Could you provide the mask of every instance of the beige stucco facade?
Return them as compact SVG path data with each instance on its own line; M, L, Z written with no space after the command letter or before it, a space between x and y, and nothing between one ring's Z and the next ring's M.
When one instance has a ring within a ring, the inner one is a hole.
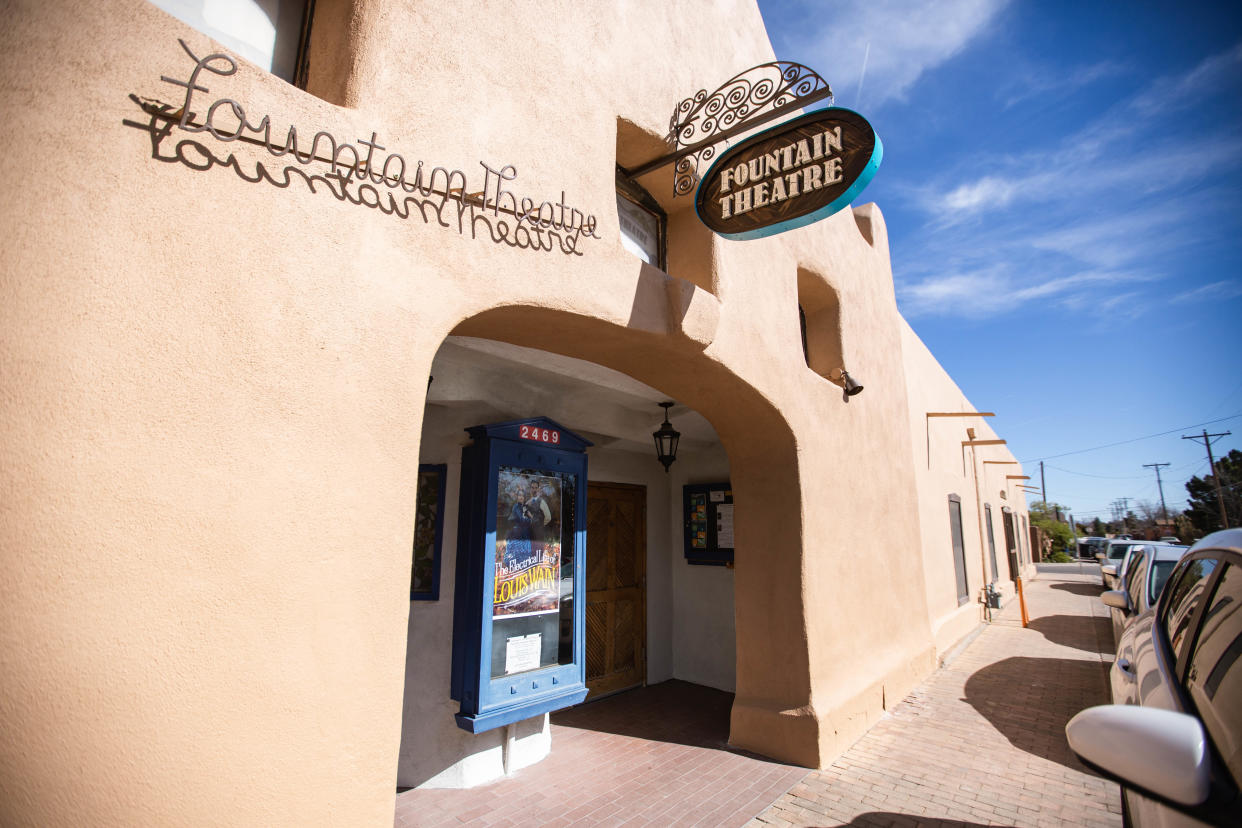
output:
M641 180L668 214L668 273L640 261L619 243L614 170L659 156L673 105L773 56L756 6L746 0L682 4L471 4L317 0L307 92L242 61L234 75L201 71L190 107L201 120L213 111L217 135L153 118L141 103L183 104L194 63L215 49L209 39L142 0L110 2L5 2L0 54L3 198L0 202L0 549L0 823L381 825L391 821L399 766L416 767L420 747L402 722L451 715L444 679L452 629L449 605L413 607L408 592L417 464L453 461L465 436L447 419L428 432L431 366L459 342L494 341L602 365L674 400L708 422L714 437L665 479L653 456L599 450L599 478L648 486L649 566L662 573L648 590L648 681L681 676L735 691L730 740L739 747L812 767L827 765L981 622L985 559L978 509L990 503L1004 570L1001 507L1026 510L1006 475L1022 473L1002 446L962 450L965 425L993 439L986 421L926 421L927 411L975 411L906 325L896 307L884 219L873 204L844 210L813 226L757 241L725 242L699 224L689 199L673 199L668 169ZM253 124L266 115L280 141L291 124L306 143L317 133L465 174L450 186L485 191L488 172L513 165L515 194L580 210L579 233L522 233L512 217L438 195L391 210L387 189L330 181L328 163L302 165L230 138L240 112L220 99L235 100ZM676 556L680 483L728 474L737 507L735 569L690 572ZM960 495L970 597L958 606L945 497ZM458 733L426 748L436 767L410 771L425 780L495 745L470 746ZM828 373L842 367L866 386L847 403ZM809 367L799 337L799 303L808 317ZM446 544L443 594L452 595L452 545ZM440 697L411 701L410 682Z

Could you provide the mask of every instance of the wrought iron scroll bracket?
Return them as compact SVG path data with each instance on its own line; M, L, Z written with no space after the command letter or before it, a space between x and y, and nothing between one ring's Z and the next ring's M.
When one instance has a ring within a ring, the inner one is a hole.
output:
M710 94L704 89L680 102L672 115L666 139L673 151L624 173L632 180L676 161L673 197L690 194L698 182L700 162L708 162L716 155L716 145L729 138L826 98L831 101L833 94L827 82L807 66L787 61L776 61L752 67L733 77Z

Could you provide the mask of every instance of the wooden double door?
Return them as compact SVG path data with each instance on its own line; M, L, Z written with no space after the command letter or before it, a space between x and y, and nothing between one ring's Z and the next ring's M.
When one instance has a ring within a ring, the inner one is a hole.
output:
M589 699L641 685L645 678L645 520L646 486L593 482L588 485L587 509L586 636L586 680Z

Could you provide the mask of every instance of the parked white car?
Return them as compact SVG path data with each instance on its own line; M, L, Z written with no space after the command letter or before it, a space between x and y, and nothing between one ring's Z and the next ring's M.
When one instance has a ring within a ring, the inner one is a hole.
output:
M1141 545L1144 541L1135 541L1128 539L1115 539L1109 541L1104 551L1104 555L1101 559L1101 580L1106 589L1117 589L1118 573L1128 551L1134 546Z
M1065 728L1069 746L1085 764L1122 784L1123 819L1134 826L1242 825L1242 603L1242 528L1213 533L1191 547L1174 567L1155 606L1133 617L1124 629L1109 679L1114 704L1089 708L1076 715Z
M1120 644L1122 631L1127 621L1155 606L1170 574L1178 561L1189 551L1189 547L1169 544L1149 543L1132 546L1122 564L1122 571L1118 574L1119 584L1117 589L1104 592L1100 597L1103 603L1109 607L1115 644Z

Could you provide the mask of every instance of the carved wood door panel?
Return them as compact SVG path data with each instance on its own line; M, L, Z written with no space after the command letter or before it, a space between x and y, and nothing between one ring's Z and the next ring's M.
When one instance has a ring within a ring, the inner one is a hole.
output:
M594 482L589 484L587 502L586 682L592 698L641 685L645 678L645 516L646 488L642 486Z

